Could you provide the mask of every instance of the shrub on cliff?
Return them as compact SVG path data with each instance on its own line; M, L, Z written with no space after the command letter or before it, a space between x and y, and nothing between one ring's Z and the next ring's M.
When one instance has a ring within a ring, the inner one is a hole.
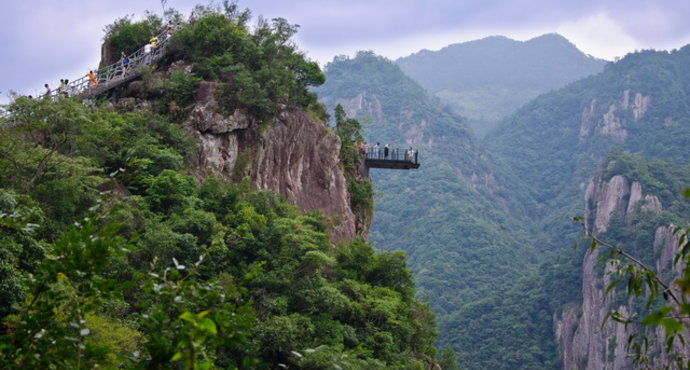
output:
M158 34L162 29L162 22L161 18L151 13L147 13L147 17L144 20L133 22L131 18L127 16L118 19L113 23L105 27L105 33L104 40L109 43L112 51L118 56L120 52L124 52L129 55L145 45L153 35Z
M308 87L322 84L326 80L316 62L308 61L290 40L295 33L298 26L289 24L285 19L277 18L270 21L261 20L251 33L247 24L248 16L246 12L231 11L225 14L210 11L192 24L185 24L175 35L169 46L170 59L182 59L193 64L195 73L204 79L221 82L218 99L224 109L230 111L238 108L247 110L252 115L262 120L270 119L277 114L279 104L291 107L306 108L317 105L316 96L307 90Z

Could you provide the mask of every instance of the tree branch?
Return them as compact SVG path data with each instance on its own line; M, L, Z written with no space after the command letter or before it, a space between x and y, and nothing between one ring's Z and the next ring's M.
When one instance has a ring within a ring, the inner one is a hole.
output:
M656 283L663 287L663 293L671 298L678 305L682 304L680 300L663 280L661 280L655 272L645 264L637 258L631 255L618 247L603 241L593 234L587 230L586 226L583 221L579 221L585 231L585 235L589 238L593 240L596 244L601 245L623 256L644 270L652 273L653 279Z

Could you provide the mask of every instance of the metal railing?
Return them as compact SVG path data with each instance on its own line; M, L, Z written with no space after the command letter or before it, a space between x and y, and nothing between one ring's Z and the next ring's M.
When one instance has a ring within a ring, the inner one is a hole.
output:
M385 147L383 148L368 148L366 151L366 159L375 160L403 161L410 162L416 164L418 163L418 151L411 148L407 149L393 148L389 148L387 151Z
M117 62L102 68L95 68L90 70L95 72L93 82L87 74L69 83L65 87L52 89L50 94L44 94L41 96L50 98L85 95L98 94L108 90L112 85L129 77L140 73L137 69L139 66L152 64L158 62L165 52L164 47L171 39L172 33L167 29L155 36L158 40L155 48L152 47L150 54L145 52L146 45L140 48L128 56L129 62L127 69L125 71L121 57ZM180 25L176 25L173 31Z

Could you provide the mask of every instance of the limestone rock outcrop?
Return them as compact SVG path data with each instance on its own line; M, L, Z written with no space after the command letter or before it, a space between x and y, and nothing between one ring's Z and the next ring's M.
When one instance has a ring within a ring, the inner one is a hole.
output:
M623 142L627 139L628 133L626 126L631 117L634 122L643 118L651 103L651 96L636 92L631 98L631 90L623 90L623 95L621 100L609 105L600 105L595 98L591 101L589 106L584 108L581 114L581 125L579 135L579 142L582 143L586 141L594 134L598 134L608 136L616 142Z
M212 82L201 82L198 87L195 104L185 124L187 128L199 141L199 150L193 166L199 169L200 174L207 171L217 176L237 181L247 177L257 188L271 190L282 195L303 212L320 211L328 218L330 239L335 242L352 239L359 235L367 236L369 224L358 219L350 207L350 198L344 173L339 163L340 139L322 123L303 112L284 108L273 122L260 124L239 109L230 114L221 113L216 101L217 85Z
M616 310L625 316L632 312L631 301L621 303L615 300L616 287L607 294L606 289L612 281L610 273L616 267L609 264L602 269L599 260L602 248L598 248L593 252L587 252L583 259L582 276L582 302L567 305L560 314L554 318L555 335L560 347L564 369L635 369L626 349L628 338L634 329L609 319L603 326L602 324L610 310ZM620 175L616 175L607 180L598 177L590 180L585 193L585 224L592 233L596 235L607 231L614 217L620 217L628 227L634 215L644 212L661 213L663 209L660 200L654 194L645 194L645 190L639 182L632 181ZM674 225L667 225L656 229L652 248L659 257L656 262L657 272L661 274L672 269L677 274L677 265L674 269L672 262L677 246L679 235L674 234ZM654 366L662 366L669 363L659 347L656 353L660 353L653 361ZM659 328L656 333L658 337L663 338L663 329ZM679 351L690 351L679 347Z

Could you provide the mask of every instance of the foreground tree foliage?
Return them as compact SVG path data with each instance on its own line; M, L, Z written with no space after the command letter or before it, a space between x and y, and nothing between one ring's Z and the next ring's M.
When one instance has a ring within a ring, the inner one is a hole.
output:
M325 225L319 214L302 214L275 193L254 190L245 182L231 184L212 176L202 180L189 176L184 159L194 152L195 142L170 112L154 110L140 113L119 112L105 105L88 108L71 99L38 100L19 97L2 111L6 124L0 127L0 311L3 333L0 337L0 367L5 368L290 368L332 369L429 368L434 362L435 320L427 305L414 299L414 284L402 252L377 253L361 239L335 247L328 240ZM275 95L264 96L267 106L293 102L306 108L311 102L309 95L295 96L296 90L323 79L318 68L295 56L288 41L296 28L280 20L260 23L253 36L248 33L243 19L210 12L180 34L177 51L192 60L201 72L231 74L234 82L243 73ZM237 40L263 46L262 55L275 48L276 64L240 72L232 70L252 58L234 49L230 62L227 48L202 56L203 49L195 49L194 37L225 34L227 26ZM277 79L260 77L273 67L290 72ZM260 84L270 83L278 89L267 89ZM121 22L118 29L126 29L129 23Z

